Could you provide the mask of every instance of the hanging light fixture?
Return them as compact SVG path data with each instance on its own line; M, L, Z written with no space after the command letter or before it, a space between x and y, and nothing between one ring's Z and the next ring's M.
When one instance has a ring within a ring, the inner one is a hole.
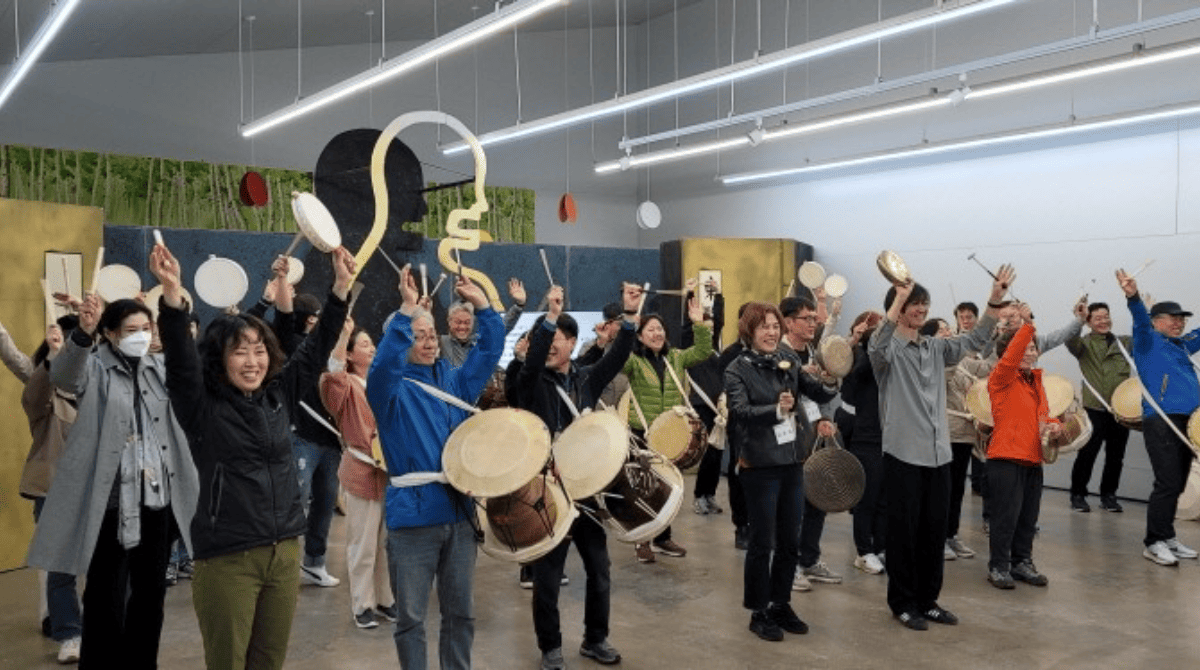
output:
M406 53L386 61L361 73L306 97L241 127L240 132L243 137L250 137L283 124L385 81L399 76L431 61L463 48L542 13L569 0L519 0L501 8L499 2L495 11L462 27L430 41Z
M51 12L31 41L25 52L18 56L9 74L0 88L0 108L4 105L20 83L80 3L82 0L61 0L52 6Z

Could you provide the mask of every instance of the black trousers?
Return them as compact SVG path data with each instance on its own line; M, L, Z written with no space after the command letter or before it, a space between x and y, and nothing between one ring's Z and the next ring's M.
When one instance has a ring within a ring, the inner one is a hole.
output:
M725 451L708 446L698 468L694 490L694 497L698 498L704 496L715 495L720 477L721 461Z
M1130 429L1119 423L1111 412L1101 410L1085 409L1093 427L1092 437L1076 455L1072 469L1071 494L1086 496L1093 469L1102 444L1105 448L1105 463L1103 468L1099 492L1101 496L1115 496L1119 483Z
M584 642L593 643L605 640L609 633L610 601L611 584L610 575L610 561L607 549L607 539L603 528L586 515L581 515L572 525L569 537L548 554L530 565L533 578L533 593L532 602L534 625L539 649L544 652L563 646L558 603L563 571L570 545L574 543L583 562L586 578L584 612Z
M972 457L973 443L951 443L953 458L951 464L951 487L947 522L946 537L954 537L959 533L962 505L965 494L967 473Z
M745 497L737 469L739 453L732 441L727 448L729 452L726 474L726 478L729 489L730 511L730 517L735 528L746 527L749 522Z
M747 509L750 516L749 544L744 563L744 586L743 607L755 611L765 609L770 603L783 604L789 602L799 554L797 545L804 499L802 465L791 465L744 469L741 474Z
M935 605L943 584L945 531L950 492L950 463L934 468L905 463L889 454L884 454L884 492L887 508L886 565L888 576L888 604L894 614L915 610L923 612Z
M991 515L989 542L990 550L989 569L1006 572L1015 564L1032 559L1032 548L1039 516L1044 476L1042 467L1001 459L991 459L988 463L989 492L991 497Z
M1184 489L1194 455L1193 451L1179 439L1163 419L1156 414L1144 419L1143 426L1146 447L1154 478L1152 491L1147 505L1147 531L1143 542L1148 546L1156 542L1175 538L1174 521L1180 495ZM1171 421L1186 435L1187 415L1170 414Z
M883 491L884 478L882 445L878 443L862 443L851 441L848 450L858 458L864 469L865 479L864 493L859 502L851 511L853 518L853 536L858 555L879 554L886 550L887 509Z
M102 670L117 668L156 669L166 590L165 574L173 538L173 517L170 506L154 512L143 507L141 514L140 543L131 549L124 549L118 539L118 510L106 511L88 570L83 600L83 624L80 668Z

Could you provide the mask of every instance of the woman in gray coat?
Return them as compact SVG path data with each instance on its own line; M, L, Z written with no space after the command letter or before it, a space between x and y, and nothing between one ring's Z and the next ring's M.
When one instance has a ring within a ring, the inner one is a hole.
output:
M84 602L81 668L156 668L166 586L164 576L172 540L180 534L190 550L188 530L198 495L198 479L185 436L169 403L162 357L149 354L151 312L133 300L116 300L101 312L98 298L89 295L80 309L80 323L50 366L51 383L78 398L77 419L58 464L30 550L28 564L53 572L87 575Z

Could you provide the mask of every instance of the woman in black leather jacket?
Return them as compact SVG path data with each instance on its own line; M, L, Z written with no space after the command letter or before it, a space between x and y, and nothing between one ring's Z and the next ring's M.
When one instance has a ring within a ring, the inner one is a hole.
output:
M796 414L797 395L804 394L818 403L828 402L836 392L800 371L799 360L778 350L783 318L774 304L750 303L739 320L739 337L747 348L725 370L725 384L729 413L729 440L738 455L739 476L746 501L749 525L749 545L745 560L743 606L752 611L749 629L764 640L777 641L783 639L783 631L799 634L807 633L808 626L797 616L789 604L793 577L798 563L798 537L804 500L802 464L813 438L814 428L803 412ZM834 435L833 423L827 418L820 418L814 429L822 435Z

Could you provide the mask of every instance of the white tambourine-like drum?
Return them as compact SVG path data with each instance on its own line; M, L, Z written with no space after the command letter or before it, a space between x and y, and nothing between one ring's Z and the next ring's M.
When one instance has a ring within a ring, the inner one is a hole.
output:
M312 193L293 192L292 207L295 220L302 235L315 247L323 253L328 253L342 244L340 231L332 215L324 204Z
M826 280L826 273L824 267L817 263L812 261L806 261L797 269L797 278L800 283L811 290L822 286Z
M105 302L111 302L121 299L134 299L141 291L141 278L135 270L127 266L118 264L111 264L103 267L96 274L95 283L96 291Z
M636 218L638 226L643 229L655 229L661 224L661 212L658 206L651 201L645 201L640 204L636 211Z
M848 281L841 275L835 274L827 277L824 284L826 294L834 299L844 297L848 289Z
M249 281L244 269L235 261L210 255L209 259L198 267L194 276L194 287L199 298L209 305L219 309L225 309L240 303L249 290Z
M156 322L159 312L159 306L163 291L163 286L159 284L147 291L144 299L144 303L151 311L154 319ZM194 310L194 304L191 294L185 289L180 289L190 311Z
M294 286L300 282L304 276L305 268L304 263L298 258L292 257L288 259L288 268L287 279L288 283Z

